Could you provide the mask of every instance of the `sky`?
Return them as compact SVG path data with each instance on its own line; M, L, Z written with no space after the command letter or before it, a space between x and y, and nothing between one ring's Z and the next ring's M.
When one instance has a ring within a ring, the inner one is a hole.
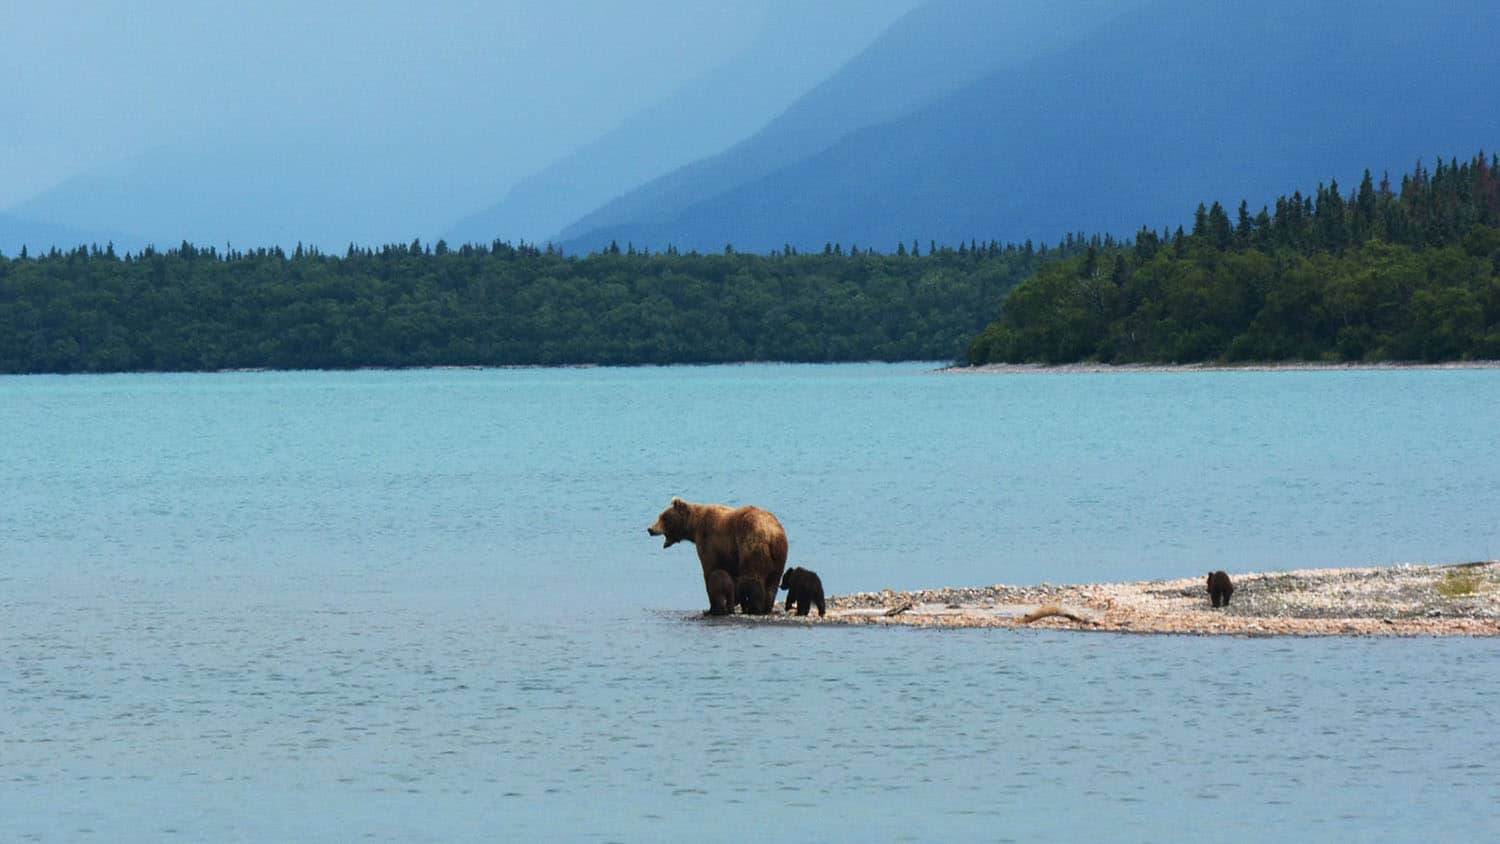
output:
M510 170L529 171L556 157L557 148L600 134L632 112L745 47L764 23L767 0L633 0L629 4L586 0L493 0L489 2L235 3L158 0L152 2L0 3L0 149L0 209L14 204L80 171L103 166L152 148L233 131L324 129L342 124L368 131L373 112L388 115L384 130L398 142L420 142L436 134L495 145Z

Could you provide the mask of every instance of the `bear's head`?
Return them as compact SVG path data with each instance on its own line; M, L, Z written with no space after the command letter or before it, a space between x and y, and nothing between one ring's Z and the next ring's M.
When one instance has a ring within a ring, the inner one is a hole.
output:
M661 513L656 521L648 530L648 535L665 537L663 547L667 548L680 541L691 538L691 506L680 498L673 498L671 505Z
M780 584L780 589L791 589L793 585L800 577L801 567L792 567L785 571Z

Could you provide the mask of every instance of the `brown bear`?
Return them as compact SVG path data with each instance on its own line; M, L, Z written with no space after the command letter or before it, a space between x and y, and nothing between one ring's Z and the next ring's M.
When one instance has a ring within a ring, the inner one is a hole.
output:
M707 582L710 604L708 615L719 616L728 615L732 613L736 604L736 585L731 575L723 569L715 569L708 577Z
M766 590L758 579L751 575L745 575L740 578L736 585L736 596L743 613L761 615L770 614L775 598L768 598Z
M1207 587L1213 607L1228 607L1234 587L1227 573L1221 570L1207 574Z
M807 616L811 606L816 605L820 616L825 616L825 601L823 587L819 576L813 571L797 567L786 570L780 585L782 589L788 590L785 606L787 612L791 612L795 604L797 616Z
M716 569L724 569L736 580L749 575L759 582L767 595L774 596L784 570L788 551L786 533L774 514L753 506L734 508L716 504L694 504L675 498L647 531L650 536L664 536L664 549L684 540L695 544L707 589L710 574Z

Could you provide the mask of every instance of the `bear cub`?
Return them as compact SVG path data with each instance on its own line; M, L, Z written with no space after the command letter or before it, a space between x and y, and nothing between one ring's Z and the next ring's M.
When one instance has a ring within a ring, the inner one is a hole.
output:
M794 566L784 573L780 588L788 590L785 606L787 611L791 612L795 604L797 616L806 616L813 605L817 607L820 617L826 615L825 598L822 584L818 575L813 571Z
M747 575L741 577L738 581L735 589L737 601L745 614L765 615L771 612L771 601L767 597L765 587L755 577Z
M733 579L729 572L722 568L713 570L707 578L707 587L710 603L710 607L707 614L713 616L730 615L733 611L736 603L735 584Z
M1230 602L1230 597L1235 589L1228 574L1220 569L1207 575L1207 587L1213 607L1227 607Z

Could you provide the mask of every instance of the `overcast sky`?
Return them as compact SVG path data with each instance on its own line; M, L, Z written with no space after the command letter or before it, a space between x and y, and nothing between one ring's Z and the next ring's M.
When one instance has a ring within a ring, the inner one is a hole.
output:
M493 145L517 177L557 158L561 149L587 142L640 108L747 47L778 0L633 0L490 0L486 2L213 2L176 0L80 2L0 2L0 209L14 204L77 172L110 164L150 148L243 129L247 134L344 124L369 132L373 116L394 141L422 140L424 133Z

